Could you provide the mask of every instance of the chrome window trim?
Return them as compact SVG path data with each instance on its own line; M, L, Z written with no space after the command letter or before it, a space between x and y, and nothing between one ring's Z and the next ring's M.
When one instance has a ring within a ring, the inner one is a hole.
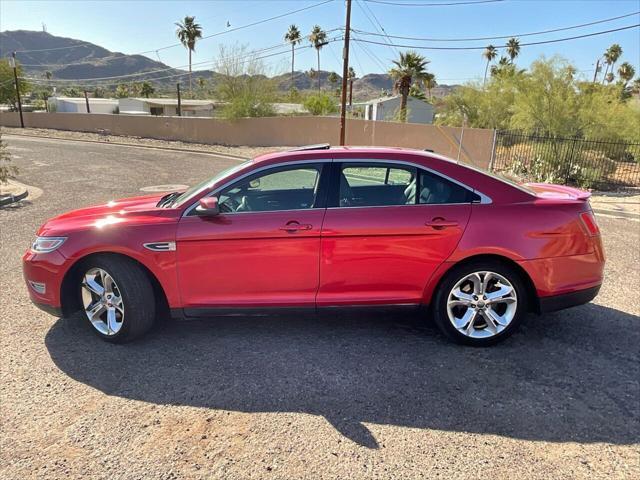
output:
M307 160L297 160L268 165L256 168L236 178L225 183L207 194L202 198L214 196L222 190L236 182L241 180L256 173L270 169L274 169L286 166L291 166L309 164L328 163L332 163L333 159L309 159ZM233 215L247 213L260 213L290 211L300 211L315 210L312 208L308 208L306 209L280 210L273 210L249 212L225 212L224 215ZM182 215L182 217L187 217L191 211L197 207L198 201L196 201L186 209Z
M493 200L489 196L459 181L433 169L416 163L404 160L369 159L361 158L354 159L340 160L340 163L356 163L360 162L367 163L378 163L387 164L392 163L401 164L417 168L449 181L463 188L476 194L481 198L480 202L450 203L428 204L383 205L366 207L353 206L328 207L331 208L355 208L390 207L420 205L456 205L479 204L491 204Z
M437 205L456 205L479 204L491 204L493 200L489 196L459 181L433 169L414 162L404 160L382 159L353 158L343 159L329 159L324 158L320 159L296 160L293 161L278 163L256 168L236 178L225 183L206 195L205 197L213 196L230 185L247 177L265 170L287 166L323 163L368 163L397 164L409 166L420 169L447 180L476 194L481 198L480 202L458 203L396 205L364 206L349 206L327 207L328 209L347 208L370 208L387 207ZM294 211L305 211L314 209L290 209L286 210L274 210L249 212L236 212L224 213L224 215L231 215L251 213L281 212ZM198 202L195 202L183 212L182 217L187 217L192 210L196 208Z

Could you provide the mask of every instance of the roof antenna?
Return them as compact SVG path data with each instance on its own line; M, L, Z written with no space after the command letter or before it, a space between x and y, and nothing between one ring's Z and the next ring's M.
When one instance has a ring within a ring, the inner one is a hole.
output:
M47 28L45 23L43 21L42 26L42 31L45 33L47 33Z

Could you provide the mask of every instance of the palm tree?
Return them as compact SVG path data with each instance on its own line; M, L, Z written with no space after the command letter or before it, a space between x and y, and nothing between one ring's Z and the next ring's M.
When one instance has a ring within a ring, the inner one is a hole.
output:
M431 90L436 87L437 83L435 78L435 74L426 72L424 75L423 82L428 94L431 101L433 99Z
M605 77L606 82L610 84L614 79L615 77L613 73L611 72L609 72Z
M607 72L614 72L614 66L617 61L621 56L623 52L622 47L618 44L613 44L606 50L604 54L605 62L607 66L605 70L605 75L603 79L603 84L607 77Z
M290 25L288 30L284 37L285 41L291 44L291 55L292 53L291 61L291 88L294 88L294 65L295 45L302 43L302 37L300 32L298 28L295 24Z
M635 75L635 70L633 66L627 62L623 62L620 66L618 70L618 75L623 82L624 80L624 87L626 87L628 83Z
M426 67L429 62L426 58L414 51L410 51L403 53L401 52L398 60L393 61L394 66L389 72L390 76L395 80L394 88L401 94L400 119L402 122L406 122L407 97L408 97L411 85L414 80L419 82L424 81L426 72Z
M512 63L519 54L520 52L520 47L519 40L516 38L510 38L507 43L506 46L507 53Z
M500 60L498 61L497 65L492 65L490 71L492 76L495 76L500 74L506 71L512 66L509 59L505 56L501 56Z
M348 76L347 76L349 83L349 106L352 106L353 90L353 83L356 78L356 73L353 67L349 67L348 72Z
M140 94L144 96L145 98L149 98L149 96L154 94L155 90L151 83L147 81L143 81L142 84L140 88Z
M322 27L315 25L312 30L311 34L309 36L309 40L316 50L317 52L317 76L318 80L317 84L319 92L320 90L320 84L321 80L320 75L320 51L323 46L327 44L326 40L327 36L325 31L320 28Z
M333 89L335 89L335 87L339 80L339 75L338 77L337 73L332 71L329 75L328 78L329 83L330 82L332 90ZM336 92L339 96L339 90L338 88Z
M182 44L188 49L189 65L189 88L191 93L192 87L192 53L195 49L196 41L202 37L202 28L199 24L195 23L195 16L185 16L183 21L174 23L177 27L176 34Z
M486 83L487 72L488 72L490 62L494 60L497 56L498 53L496 48L492 45L490 43L485 49L482 54L483 57L486 58L487 62L484 75L484 82L482 83Z

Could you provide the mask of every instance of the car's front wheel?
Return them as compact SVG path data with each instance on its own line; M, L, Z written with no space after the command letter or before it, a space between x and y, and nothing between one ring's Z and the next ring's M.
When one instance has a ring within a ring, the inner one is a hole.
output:
M119 256L105 255L90 259L84 266L79 286L83 310L94 330L104 340L115 343L122 343L130 341L146 333L152 326L155 316L155 304L153 288L147 276L140 266L133 261Z
M436 294L433 309L435 322L447 337L459 343L475 346L488 346L506 338L516 330L525 313L527 303L526 290L520 275L513 267L498 261L489 261L474 262L454 268L445 275Z

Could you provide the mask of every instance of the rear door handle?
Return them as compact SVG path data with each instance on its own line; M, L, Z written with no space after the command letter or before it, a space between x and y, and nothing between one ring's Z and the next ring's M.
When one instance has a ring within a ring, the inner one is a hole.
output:
M458 222L454 221L448 221L441 217L437 217L428 222L426 222L426 226L439 230L446 228L458 227Z
M286 226L280 227L280 230L291 232L310 230L312 229L312 225L310 224L301 224L297 222L290 222L285 225Z

